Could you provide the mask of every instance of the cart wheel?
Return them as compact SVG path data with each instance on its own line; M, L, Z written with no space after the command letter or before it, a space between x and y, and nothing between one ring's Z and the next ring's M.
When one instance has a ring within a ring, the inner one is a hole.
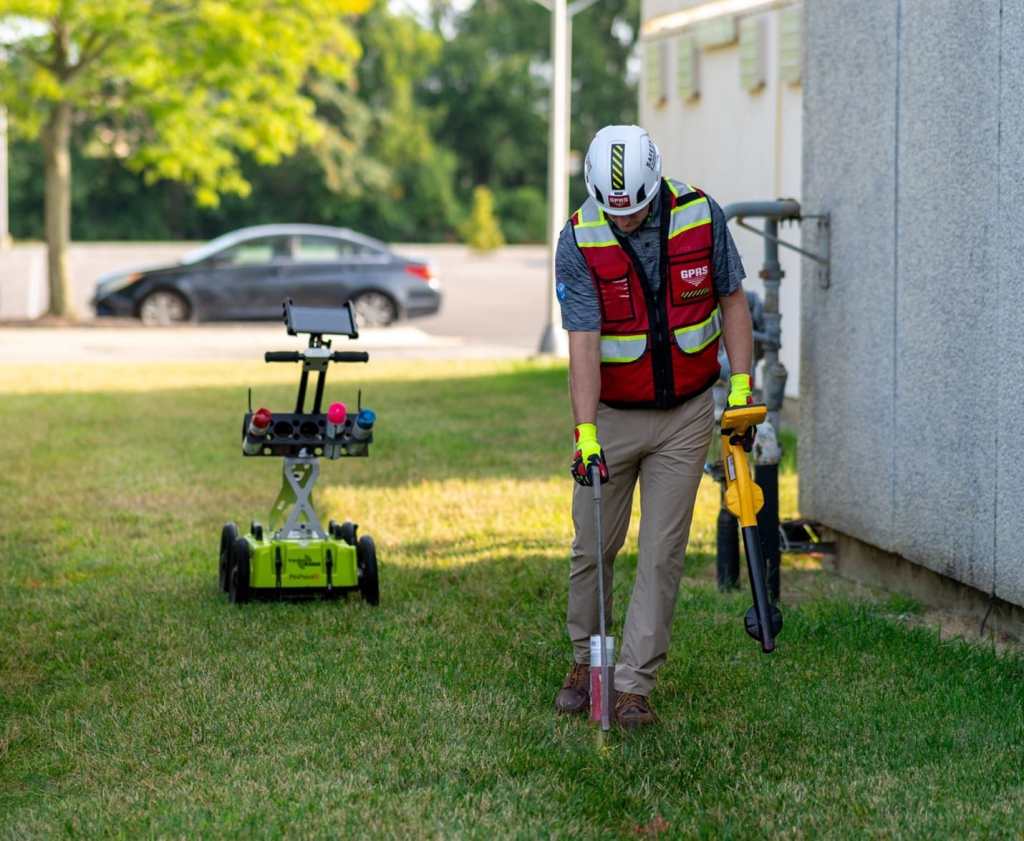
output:
M339 533L340 525L332 519L329 520L327 532L330 537L334 539L340 539Z
M229 600L235 604L244 604L249 598L250 567L251 551L248 541L243 538L237 538L234 543L232 549L232 559L229 583Z
M222 592L228 592L231 563L231 550L235 541L239 536L237 526L230 522L223 526L220 540L219 563L219 585Z
M348 521L338 527L338 538L343 540L350 545L357 546L357 535L358 525Z
M261 542L263 541L263 526L257 521L253 520L250 527L250 531L254 539Z
M371 605L375 606L379 604L379 584L378 569L375 545L371 537L365 536L359 539L357 546L357 562L359 573L359 590L364 600Z

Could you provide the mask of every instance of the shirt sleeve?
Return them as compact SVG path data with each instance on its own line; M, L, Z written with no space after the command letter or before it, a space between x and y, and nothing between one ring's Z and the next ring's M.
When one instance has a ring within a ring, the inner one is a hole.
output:
M738 290L746 276L743 264L726 221L724 213L717 202L708 197L712 213L713 251L712 257L715 287L719 296L727 296Z
M591 272L576 243L571 224L567 223L561 232L556 252L555 269L556 295L560 303L563 328L568 331L599 331L601 326L601 311Z

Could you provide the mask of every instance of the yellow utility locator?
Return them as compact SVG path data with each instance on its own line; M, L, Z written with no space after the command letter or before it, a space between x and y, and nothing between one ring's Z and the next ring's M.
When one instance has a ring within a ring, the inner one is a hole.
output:
M765 420L768 408L762 404L727 408L723 413L721 421L722 455L726 487L725 500L726 508L738 519L742 533L748 572L754 605L746 612L745 626L749 635L760 642L763 652L770 653L775 649L775 637L782 629L782 612L767 598L766 574L756 516L764 504L763 493L752 477L748 457L753 445L756 426Z

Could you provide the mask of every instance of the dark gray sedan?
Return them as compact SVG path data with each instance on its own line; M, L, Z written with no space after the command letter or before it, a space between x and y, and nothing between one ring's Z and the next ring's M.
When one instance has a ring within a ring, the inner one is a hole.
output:
M396 256L384 243L345 229L315 225L277 224L245 228L229 233L184 256L178 264L136 271L124 271L106 275L98 282L94 300L97 315L138 317L146 324L169 324L192 321L281 319L281 301L290 297L298 305L336 307L351 299L360 326L384 326L398 319L433 314L440 309L441 291L430 263Z

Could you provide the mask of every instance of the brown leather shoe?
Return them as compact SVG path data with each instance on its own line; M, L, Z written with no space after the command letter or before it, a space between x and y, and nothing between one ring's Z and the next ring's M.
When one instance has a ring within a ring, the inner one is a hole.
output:
M555 699L555 708L558 713L573 714L587 711L589 707L589 694L590 666L585 664L574 663L562 686Z
M647 697L632 693L620 693L615 704L616 719L619 725L625 729L631 729L657 722L657 718L649 704Z

